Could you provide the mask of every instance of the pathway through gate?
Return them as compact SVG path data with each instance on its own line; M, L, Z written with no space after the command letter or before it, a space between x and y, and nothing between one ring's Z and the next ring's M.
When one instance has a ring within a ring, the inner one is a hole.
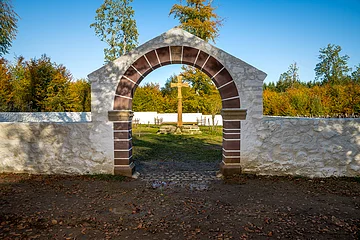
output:
M145 181L149 183L163 182L171 185L186 187L198 185L206 189L210 182L217 179L216 174L218 170L219 158L221 158L221 136L219 136L220 129L217 129L217 133L209 131L211 129L203 128L203 134L157 134L158 128L154 126L150 127L146 126L137 126L134 128L133 141L133 151L134 155L133 159L136 166L136 171L140 173L139 180Z
M172 185L184 187L195 188L198 190L207 189L210 182L215 181L221 179L216 177L216 174L218 170L218 161L216 162L206 163L193 161L181 162L174 162L152 161L149 162L139 161L134 160L137 167L137 170L140 174L139 178L140 180L148 182L152 184L163 183L167 185Z

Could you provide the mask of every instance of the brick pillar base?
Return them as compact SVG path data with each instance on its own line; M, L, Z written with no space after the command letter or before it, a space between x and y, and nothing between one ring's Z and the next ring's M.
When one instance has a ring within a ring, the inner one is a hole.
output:
M223 140L222 157L222 161L220 165L220 170L223 176L230 176L236 174L241 174L241 167L240 163L241 155L241 120L244 120L246 117L246 109L241 109L235 108L237 109L223 109L221 113L223 120Z
M128 177L132 177L135 171L135 165L132 161L129 165L122 165L114 166L114 175L119 175Z
M240 163L238 164L226 164L223 160L220 164L220 170L223 176L229 176L241 174L241 168Z
M135 171L135 165L132 158L132 124L131 126L133 116L133 112L128 110L115 110L113 111L109 111L108 114L109 121L113 121L114 137L114 174L123 176L132 177Z

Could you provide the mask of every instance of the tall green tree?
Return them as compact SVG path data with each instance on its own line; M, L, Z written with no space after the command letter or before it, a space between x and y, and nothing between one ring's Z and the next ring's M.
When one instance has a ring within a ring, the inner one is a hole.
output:
M12 41L15 39L17 32L17 28L18 16L14 10L11 4L11 0L0 0L0 57L7 53L8 53L9 49L12 45Z
M104 2L96 11L95 22L90 25L90 27L93 27L97 36L103 41L107 43L108 47L104 49L105 62L109 62L114 60L130 51L135 48L138 44L138 34L136 22L134 18L134 11L130 4L133 0L104 0Z
M321 81L323 83L337 84L346 81L348 77L349 68L347 64L349 57L348 55L340 55L342 48L338 45L328 44L326 48L321 48L319 58L320 62L315 66L316 79Z

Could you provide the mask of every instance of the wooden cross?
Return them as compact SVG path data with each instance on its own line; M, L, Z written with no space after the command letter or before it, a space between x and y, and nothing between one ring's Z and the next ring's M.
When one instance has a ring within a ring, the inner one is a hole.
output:
M182 83L182 76L178 76L177 78L178 82L176 83L171 83L171 87L177 87L178 89L178 116L177 127L181 127L183 123L182 120L182 95L181 88L184 87L189 87L189 84L187 83Z

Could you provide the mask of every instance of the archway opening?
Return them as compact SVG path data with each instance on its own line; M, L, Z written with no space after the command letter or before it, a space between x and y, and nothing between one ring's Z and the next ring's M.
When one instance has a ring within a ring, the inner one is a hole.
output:
M177 76L184 71L182 64L173 64L164 66L153 71L147 75L137 87L132 100L134 116L132 120L132 126L133 160L136 166L136 170L147 180L150 176L153 180L162 178L169 179L183 178L188 179L195 177L199 179L208 179L215 176L221 162L222 136L222 123L221 116L216 115L214 127L212 121L212 114L220 114L221 106L221 97L211 79L198 79L205 78L204 74L199 74L193 69L186 73L183 81L188 83L188 87L182 87L183 122L184 132L175 134L175 130L177 125L178 93L177 87L171 87L172 83L177 82ZM196 77L198 82L191 81L191 77ZM213 108L217 104L217 108Z
M135 165L133 161L132 146L132 121L133 117L132 106L132 101L136 88L147 75L157 68L171 64L186 64L197 68L207 74L214 83L220 94L222 101L223 131L222 158L221 169L223 174L240 173L240 132L241 126L240 119L246 115L246 111L240 111L240 99L236 85L230 73L221 62L209 53L189 46L166 46L149 51L135 61L125 72L122 76L117 87L114 100L113 111L109 113L109 119L114 122L114 173L130 176L133 174Z

